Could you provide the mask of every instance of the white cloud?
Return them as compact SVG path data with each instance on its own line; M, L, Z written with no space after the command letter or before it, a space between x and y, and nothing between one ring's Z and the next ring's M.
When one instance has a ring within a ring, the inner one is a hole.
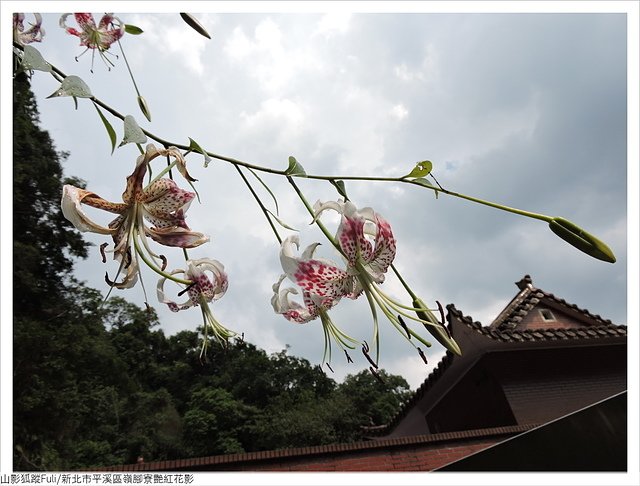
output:
M210 41L181 22L176 24L173 15L156 16L152 19L145 15L132 15L130 23L140 27L144 32L139 38L148 45L146 51L171 54L172 58L171 63L176 63L185 67L198 75L203 75L205 68L203 57L205 49ZM200 19L201 23L214 23L213 18L208 16L209 22Z
M321 18L313 35L322 35L327 38L329 38L336 34L344 34L349 30L351 18L351 13L335 11L326 14Z
M409 114L409 112L407 108L402 104L396 104L391 108L390 113L393 117L400 121L406 118Z
M264 126L266 124L275 122L284 123L293 127L297 126L303 119L303 112L300 105L289 99L270 98L261 103L260 109L258 112L251 114L242 113L241 116L248 127Z

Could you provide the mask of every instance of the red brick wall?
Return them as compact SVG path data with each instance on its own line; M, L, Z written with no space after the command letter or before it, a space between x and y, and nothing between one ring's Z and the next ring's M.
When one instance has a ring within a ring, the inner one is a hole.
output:
M284 471L335 472L354 472L431 471L481 450L485 449L499 441L504 440L504 436L499 438L487 438L448 444L419 444L409 447L376 449L365 451L342 452L338 454L326 454L318 456L296 457L284 458L262 462L250 462L230 464L216 468L216 470L239 471Z
M542 306L535 306L523 319L517 329L543 329L556 329L579 328L584 328L585 326L584 322L573 318L556 309ZM555 318L553 321L548 321L544 320L540 312L541 309L546 309L550 310Z
M97 469L101 471L119 471L134 472L157 471L291 471L336 472L359 471L363 472L430 471L439 468L519 434L535 428L534 424L523 426L502 427L406 437L321 446L243 453L124 465Z

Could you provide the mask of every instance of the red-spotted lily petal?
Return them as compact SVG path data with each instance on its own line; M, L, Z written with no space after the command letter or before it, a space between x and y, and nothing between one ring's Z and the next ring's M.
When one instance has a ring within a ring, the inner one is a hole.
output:
M352 292L353 288L353 278L346 272L338 267L332 262L322 259L314 259L313 254L319 243L312 244L306 248L301 257L295 257L295 251L299 246L299 239L296 234L285 239L281 246L280 258L282 267L286 275L302 289L312 295L325 299L332 299L339 298Z
M317 218L327 209L335 210L342 215L341 220L336 236L336 240L347 260L350 274L357 273L359 265L363 267L378 284L384 281L384 275L396 255L396 242L389 223L371 208L367 207L358 210L351 201L332 201L323 203L319 201L313 206ZM373 245L369 238L373 239Z
M73 14L80 30L67 26L66 20L70 13L64 13L60 19L59 24L68 34L76 36L80 38L80 45L92 49L97 49L101 51L107 50L110 46L124 35L126 25L110 13L105 14L101 19L98 26L96 26L92 13L77 13Z
M157 288L157 296L159 301L168 305L169 309L174 312L187 309L191 307L201 305L203 301L208 302L214 301L220 299L224 294L228 287L228 277L224 270L224 266L216 260L206 258L187 261L187 270L174 270L169 275L183 274L186 279L193 283L186 289L189 299L182 304L178 304L173 301L165 298L164 285L167 279L165 276L158 281ZM207 273L211 274L210 278Z
M25 17L24 13L13 13L13 40L21 45L26 45L35 42L41 42L45 34L45 30L41 27L42 21L42 16L38 13L34 13L35 23L30 25L29 29L25 30L24 25L24 21Z
M320 297L316 295L312 295L307 291L302 291L304 306L296 302L289 299L289 294L297 295L300 291L291 287L280 289L283 280L288 276L286 274L282 274L279 279L272 287L274 294L271 300L272 306L275 312L282 315L289 321L299 323L306 323L321 316L321 311L326 311L337 304L341 298Z

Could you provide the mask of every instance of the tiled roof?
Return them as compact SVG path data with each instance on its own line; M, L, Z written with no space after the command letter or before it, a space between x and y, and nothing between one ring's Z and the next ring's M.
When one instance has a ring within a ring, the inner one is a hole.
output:
M609 320L603 318L542 290L533 287L530 276L526 276L517 284L522 290L499 316L500 322L496 319L490 326L485 327L479 322L465 315L452 304L446 306L448 313L447 317L449 330L451 331L451 322L454 317L469 328L486 337L498 342L507 343L516 343L542 341L573 340L597 339L627 336L627 326L615 325ZM518 318L522 319L542 298L549 299L560 305L578 312L595 324L584 328L570 329L533 329L518 331L510 329L504 323L512 322ZM445 355L412 396L405 402L396 416L385 426L367 429L372 436L383 435L391 431L436 383L454 361L454 355L448 350Z
M596 325L607 326L614 325L611 321L603 318L599 315L594 314L550 293L534 287L530 275L525 275L523 279L515 284L522 290L507 306L490 325L491 328L508 329L514 329L531 310L543 299L548 302L552 302L560 308L570 312L576 313L585 319L591 321Z
M263 461L306 457L399 447L430 443L436 444L441 442L465 440L516 434L528 431L538 426L538 424L519 425L451 432L359 442L274 450L231 454L152 462L105 467L92 469L92 471L120 471L124 472L143 471L160 471L195 470L205 468L213 470L218 466Z
M613 337L627 337L627 326L621 326L613 324L608 320L604 320L598 316L593 316L594 322L602 322L607 324L589 326L584 328L569 329L565 328L553 329L530 329L521 331L505 329L501 325L499 328L485 327L478 322L467 316L465 316L451 304L446 307L451 314L456 316L459 320L475 331L489 338L503 342L518 342L542 340L575 339L587 339Z

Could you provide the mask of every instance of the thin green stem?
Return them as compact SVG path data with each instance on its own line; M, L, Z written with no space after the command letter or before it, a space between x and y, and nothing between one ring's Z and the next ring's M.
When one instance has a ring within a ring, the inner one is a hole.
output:
M260 208L268 222L277 239L280 244L282 243L282 239L279 234L266 208L248 180L238 165L234 165L234 166L243 180L245 184L253 196Z
M137 85L133 74L129 64L123 48L119 39L117 41L119 46L128 71L134 86L134 88L138 96L141 96L140 92Z
M338 243L328 230L320 220L316 218L316 215L312 207L308 202L299 188L291 176L287 175L287 179L294 189L296 193L299 197L307 210L312 217L316 224L321 230L326 237L339 252L346 258L342 249Z
M307 174L305 178L309 179L330 181L335 180L343 180L385 182L404 183L430 189L435 192L444 194L515 214L547 222L551 222L553 218L549 216L506 206L448 190L442 187L426 186L414 180L403 177L343 176L331 176ZM212 158L261 172L287 177L291 181L286 169L280 170L254 164L208 151L203 152ZM188 145L172 143L142 128L147 137L165 146L173 146L186 151L190 150ZM124 120L125 116L94 96L89 99L116 117ZM52 64L52 76L58 75L64 79L68 76ZM14 42L14 46L21 47Z
M395 267L393 263L392 262L391 267L391 268L398 279L409 294L414 300L418 298L406 282L402 277L399 272Z
M186 285L191 285L193 282L190 280L181 279L167 273L163 271L155 265L152 261L148 259L141 247L140 247L136 237L133 238L134 245L136 252L141 258L147 266L155 272L163 277L173 281L179 283Z

